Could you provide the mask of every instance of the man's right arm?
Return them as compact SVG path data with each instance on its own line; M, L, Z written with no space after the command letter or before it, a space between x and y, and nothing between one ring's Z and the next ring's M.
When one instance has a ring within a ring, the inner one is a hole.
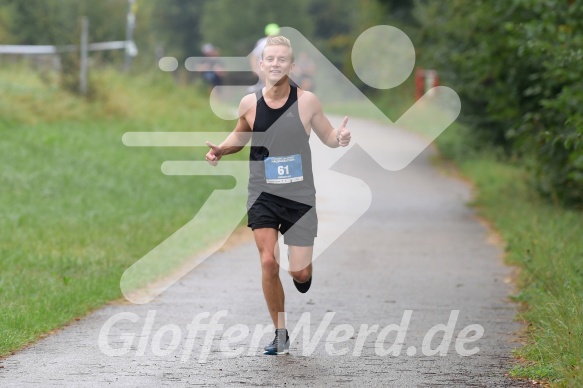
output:
M207 141L206 144L211 148L206 155L206 159L211 165L216 165L222 156L239 152L249 141L252 135L252 130L246 118L248 109L250 108L251 98L255 95L249 95L242 98L239 108L240 116L235 128L221 144L215 145Z
M240 117L237 124L235 128L223 142L218 146L221 148L223 155L233 154L239 152L249 141L251 137L252 131L245 117Z

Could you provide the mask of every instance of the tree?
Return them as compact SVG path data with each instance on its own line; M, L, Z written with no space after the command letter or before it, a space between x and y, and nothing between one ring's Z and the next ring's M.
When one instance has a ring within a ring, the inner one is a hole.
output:
M25 2L13 0L1 0L0 7L6 16L8 30L13 44L36 45L54 45L58 46L79 45L80 37L80 28L79 24L81 16L87 16L90 22L89 31L90 41L124 40L125 19L127 3L116 0L102 0L97 2L88 0L29 0ZM78 88L79 61L78 52L60 54L61 60L61 84L65 89L77 92Z
M153 2L151 18L148 26L149 32L156 36L156 45L162 45L169 55L177 57L181 62L188 57L193 56L200 55L200 48L202 44L201 27L200 29L201 18L206 0L166 0Z
M237 2L235 10L233 2L228 0L214 0L205 4L201 21L201 33L204 41L212 43L222 50L223 55L234 56L245 56L251 52L256 41L264 35L264 27L269 23L276 23L282 26L292 27L296 29L309 39L313 36L313 27L312 20L308 12L309 0L299 0L292 2L274 2L270 0L250 0L243 2Z
M464 119L470 123L476 143L482 146L489 144L503 146L508 152L522 157L532 167L537 190L559 202L583 206L583 116L580 108L583 104L583 3L574 1L549 0L544 2L536 0L479 0L472 2L456 0L445 3L419 2L414 12L420 22L423 50L422 61L440 65L443 78L455 88L462 98Z
M124 39L125 20L127 3L117 0L102 0L97 2L89 0L29 0L25 2L14 0L1 0L0 7L6 10L9 15L7 24L15 44L46 45L53 45L76 44L79 36L78 29L79 18L86 15L90 21L90 35L92 41L119 40Z

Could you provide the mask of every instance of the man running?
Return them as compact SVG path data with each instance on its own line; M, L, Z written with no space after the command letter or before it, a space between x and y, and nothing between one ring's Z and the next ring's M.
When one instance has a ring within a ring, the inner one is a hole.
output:
M253 94L246 95L240 102L238 122L233 132L218 146L207 142L210 149L206 155L206 161L215 166L222 156L238 152L251 138L248 210L248 226L252 228L259 252L262 270L262 286L269 312L275 327L275 338L265 349L265 354L277 355L289 353L289 336L285 327L284 304L284 293L279 276L279 264L278 231L283 234L285 243L288 247L289 272L297 289L303 293L308 292L312 279L312 259L314 240L317 233L317 221L314 184L309 137L312 129L323 143L332 148L349 145L351 134L345 126L349 117L344 118L340 127L335 130L324 114L319 100L314 94L291 85L288 76L294 65L294 57L290 41L282 36L268 37L259 68L265 79L265 87Z

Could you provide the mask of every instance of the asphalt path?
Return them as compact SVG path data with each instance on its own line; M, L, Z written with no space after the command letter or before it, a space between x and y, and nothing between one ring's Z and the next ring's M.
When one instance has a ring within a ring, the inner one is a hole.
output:
M229 243L150 303L139 305L118 301L102 308L0 362L0 387L54 386L187 386L410 387L458 386L463 387L512 387L525 385L504 375L513 364L511 350L521 345L517 340L521 325L514 321L517 306L507 300L512 291L511 269L503 264L501 247L493 242L492 235L467 204L473 194L469 185L438 170L431 161L435 152L430 146L406 168L397 172L383 170L358 144L343 150L326 149L312 136L320 225L312 287L306 295L297 292L284 268L280 271L286 295L288 328L294 335L289 356L264 356L261 349L273 336L261 288L258 254L249 231L238 232ZM348 122L354 138L383 130L370 121L352 119ZM401 131L394 132L404 146L421 138Z

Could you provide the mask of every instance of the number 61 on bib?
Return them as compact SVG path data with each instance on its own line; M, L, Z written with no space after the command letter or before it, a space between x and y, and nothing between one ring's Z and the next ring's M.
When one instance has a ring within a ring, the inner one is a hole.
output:
M274 157L269 157L264 160L265 168L265 173L266 183L278 184L282 184L300 181L304 180L303 179L302 162L300 153L295 155Z

